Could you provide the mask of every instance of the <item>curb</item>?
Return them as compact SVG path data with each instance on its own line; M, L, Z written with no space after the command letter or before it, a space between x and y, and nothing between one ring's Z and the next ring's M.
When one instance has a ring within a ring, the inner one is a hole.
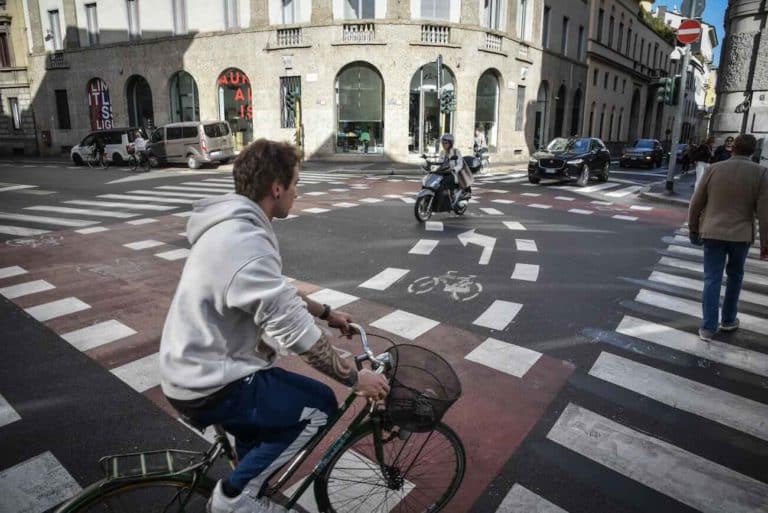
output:
M639 193L639 197L646 200L654 202L667 204L675 206L681 206L687 208L689 207L690 200L683 199L681 198L671 197L666 194L660 193L642 192Z

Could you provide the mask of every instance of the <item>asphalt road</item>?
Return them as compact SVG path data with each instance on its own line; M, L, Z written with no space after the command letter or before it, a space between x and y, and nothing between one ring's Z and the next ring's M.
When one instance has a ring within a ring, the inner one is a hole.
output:
M307 166L293 218L276 222L286 273L302 289L398 343L414 343L438 352L456 368L465 392L445 418L460 434L468 453L468 471L462 487L448 512L530 512L751 511L768 500L764 458L768 453L764 414L768 414L766 338L768 334L768 266L751 257L740 332L720 338L721 346L702 346L695 341L702 256L686 243L683 209L639 201L636 193L664 170L614 170L608 184L530 186L523 170L478 178L467 215L435 214L427 226L415 222L412 203L419 177L337 173L333 166ZM179 422L159 391L155 357L162 323L189 247L183 233L191 199L228 192L231 178L226 169L204 171L164 170L132 177L128 172L4 165L0 161L0 231L0 293L8 298L0 312L4 352L0 365L0 446L25 434L35 437L34 450L0 450L0 477L27 475L43 463L58 469L58 494L30 494L30 511L44 511L51 503L93 480L97 457L109 452L174 443L198 447L206 442ZM294 358L285 358L282 365L295 370L307 370ZM355 354L355 344L339 340L338 348ZM114 420L121 411L131 415L125 426ZM69 411L88 422L71 422ZM49 376L60 385L45 388Z

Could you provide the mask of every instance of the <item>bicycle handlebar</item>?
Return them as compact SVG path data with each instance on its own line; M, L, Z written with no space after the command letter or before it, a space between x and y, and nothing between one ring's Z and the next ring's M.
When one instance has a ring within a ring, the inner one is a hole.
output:
M349 323L349 327L360 334L362 347L366 357L372 362L378 365L380 373L384 371L386 364L383 358L380 357L383 355L376 356L371 349L369 345L367 335L364 329L361 325L354 323ZM357 362L359 367L361 362Z

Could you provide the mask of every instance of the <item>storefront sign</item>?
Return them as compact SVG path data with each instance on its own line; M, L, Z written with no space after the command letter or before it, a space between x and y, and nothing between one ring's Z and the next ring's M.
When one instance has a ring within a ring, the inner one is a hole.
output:
M232 69L224 72L219 76L218 85L223 88L227 97L226 104L234 103L239 118L253 120L252 93L251 86L248 77L242 72L236 69ZM227 112L228 116L231 113Z
M95 78L89 82L87 92L88 96L89 112L92 130L101 130L113 128L113 117L108 87L106 83L101 79Z

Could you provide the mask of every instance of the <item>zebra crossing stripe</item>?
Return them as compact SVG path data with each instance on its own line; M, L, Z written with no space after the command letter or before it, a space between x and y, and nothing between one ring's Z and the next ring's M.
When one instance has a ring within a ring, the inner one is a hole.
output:
M61 337L77 349L84 352L96 347L136 334L137 332L131 328L116 320L112 319L63 334Z
M638 191L644 187L642 186L632 186L604 194L609 197L615 197L619 198L627 196L633 193Z
M212 195L222 195L226 193L224 190L213 187L202 187L182 186L178 186L167 185L155 187L160 190L174 191L207 193L215 193Z
M504 215L504 213L494 208L480 208L481 211L488 215L493 215L495 216L500 215Z
M314 214L318 214L325 213L330 211L329 209L319 208L307 208L309 209L305 209L302 211Z
M386 268L386 269L358 286L358 287L381 291L385 290L408 274L410 271L406 269L390 268Z
M648 280L655 282L687 289L702 292L704 287L703 281L679 276L659 271L653 271ZM739 297L740 301L747 302L763 306L768 306L768 295L756 293L748 290L742 290ZM721 297L723 297L725 292L725 284L721 288Z
M106 231L110 231L109 230L108 228L99 226L100 227L93 227L75 230L76 233L85 234L90 234L102 232Z
M660 259L658 263L665 266L702 273L704 272L704 266L700 263L665 256ZM768 286L768 277L757 273L745 272L744 275L743 282L750 284Z
M63 202L69 204L116 208L125 208L137 210L164 211L172 210L179 207L174 206L160 205L153 205L129 203L86 200L68 200L68 201Z
M615 215L611 217L618 220L632 221L636 221L639 219L638 218L633 216L619 215Z
M602 183L597 185L589 186L584 188L578 189L577 192L588 193L596 192L620 186L620 183L611 182Z
M0 427L10 424L21 419L20 415L16 411L0 393Z
M425 229L428 231L444 231L444 226L442 222L436 221L427 221L425 224Z
M0 279L8 278L20 275L26 274L28 271L19 266L10 266L8 267L0 268Z
M39 186L33 185L13 185L11 186L0 187L0 192L7 192L19 190L22 190L36 188Z
M25 221L34 223L73 227L84 227L100 223L98 221L58 218L54 217L19 214L0 212L0 219L4 219L18 221Z
M525 226L518 222L514 222L510 221L506 222L502 223L510 230L519 231L526 231L526 230Z
M541 353L513 344L492 338L488 338L465 356L465 359L481 364L493 369L522 379L528 371L532 368L542 355Z
M522 308L523 304L500 300L496 300L472 323L475 325L488 328L494 330L504 330L515 318Z
M652 291L645 289L641 289L635 300L638 302L684 314L701 319L702 315L701 303L688 300ZM768 335L768 320L748 314L739 313L739 318L742 329L752 331L764 335Z
M689 354L762 376L768 377L768 355L729 344L716 341L704 342L698 336L663 325L650 322L626 315L617 328L615 332L633 337Z
M172 261L183 259L187 258L190 254L190 250L186 248L180 248L178 249L172 250L155 254L155 256L165 260Z
M511 278L511 279L524 281L535 282L537 281L540 269L538 265L530 264L516 263Z
M137 392L142 393L160 384L159 367L159 353L155 353L133 361L111 370L112 374L120 379Z
M355 296L331 289L322 289L307 296L311 299L321 304L328 304L331 308L336 309L357 301L359 298Z
M593 214L593 211L586 210L580 209L569 209L568 212L583 215L589 215Z
M602 352L588 373L592 376L662 403L762 439L768 441L768 405L746 398L691 380L606 352Z
M159 203L182 204L191 204L197 201L196 199L186 198L175 198L152 196L116 194L107 194L98 196L99 198L131 201L144 202L142 201Z
M63 299L35 306L25 309L28 314L40 322L44 322L49 320L81 311L92 308L88 304L74 297L69 297Z
M26 513L42 513L81 492L81 487L61 464L51 452L48 451L0 472L0 504L3 512Z
M28 237L42 235L50 232L46 230L30 228L13 226L5 225L0 225L0 234L16 236Z
M147 195L165 197L171 198L175 197L194 198L198 199L216 196L211 194L193 193L172 192L172 191L167 192L163 191L143 190L135 190L128 193L131 194Z
M535 204L529 204L528 206L532 208L545 209L549 209L553 207L551 205L543 204L539 204L533 203Z
M9 299L13 299L27 295L54 289L56 287L44 280L37 280L33 281L22 283L16 285L0 288L0 295L2 295Z
M526 252L538 252L538 249L535 240L517 239L515 241L517 251Z
M704 513L753 513L765 508L768 485L679 448L669 443L639 432L570 402L546 437L548 439L618 473Z
M700 248L672 244L667 247L667 251L686 255L690 255L703 258L704 256L704 250ZM747 264L756 268L764 268L768 271L768 261L759 260L759 249L753 247L749 252L752 257L747 260Z
M567 511L555 505L538 495L519 484L515 483L502 501L495 513L568 513Z
M51 206L32 206L30 207L25 207L25 210L44 211L67 214L82 215L100 217L104 217L122 219L126 219L138 216L139 214L127 212L119 212L103 210L65 207Z
M421 239L413 246L409 252L409 254L424 255L429 255L436 248L440 241L436 240Z
M136 250L140 250L147 249L160 246L166 244L160 241L154 240L142 240L144 241L139 241L131 243L123 244L123 246L129 249Z
M184 182L180 185L186 186L199 187L210 187L218 189L227 190L234 190L234 183L223 184L219 183L210 183L188 182Z
M371 323L371 326L388 332L412 341L428 331L439 325L439 322L400 310L395 311Z

